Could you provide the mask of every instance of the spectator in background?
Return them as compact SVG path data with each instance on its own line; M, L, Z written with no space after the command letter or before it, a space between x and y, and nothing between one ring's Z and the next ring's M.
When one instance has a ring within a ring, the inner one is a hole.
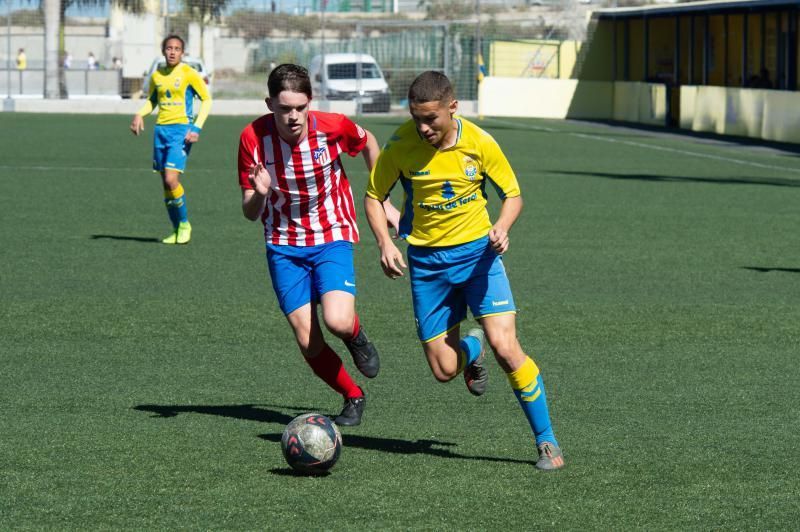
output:
M98 64L96 59L92 52L89 52L87 60L87 69L90 70L95 70L98 68Z
M63 68L66 69L70 69L72 65L72 57L70 53L66 51L64 52L63 63Z
M27 69L27 60L24 48L20 48L17 55L16 62L17 69L20 71Z
M121 70L122 68L122 61L118 56L117 58L116 56L112 58L112 61L111 68L115 70Z

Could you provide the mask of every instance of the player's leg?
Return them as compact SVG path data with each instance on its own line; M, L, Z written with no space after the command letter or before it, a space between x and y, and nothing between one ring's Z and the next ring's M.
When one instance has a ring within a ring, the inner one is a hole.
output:
M513 390L534 434L539 454L536 468L548 470L558 469L564 466L564 460L552 427L542 375L534 361L524 353L517 339L514 314L503 314L484 317L480 320L486 332L488 342L495 353L496 359L505 372Z
M173 226L173 232L161 241L166 244L184 244L188 243L191 237L191 226L188 220L188 216L186 204L185 192L180 182L180 172L173 170L165 170L162 174L162 182L164 190L165 204L170 220Z
M160 126L165 130L163 144L163 160L161 174L166 206L170 220L173 225L173 234L165 238L162 242L170 244L187 244L191 237L191 226L189 222L185 191L180 181L180 177L184 170L191 145L184 142L186 128L180 125L166 127Z
M478 362L482 369L483 335L480 329L470 331L464 338L460 338L460 324L466 317L466 303L462 288L452 282L454 276L462 267L458 249L443 250L408 247L408 257L414 313L418 334L431 370L435 378L441 382L447 382L460 373L471 374L469 369ZM467 378L468 387L473 394L480 395L486 389L486 372L481 382Z
M379 373L380 363L378 351L367 337L355 308L356 284L351 242L339 241L321 246L314 258L313 271L314 289L320 294L323 318L326 328L343 341L359 371L368 378L374 378Z
M542 376L533 360L524 353L517 338L516 327L516 308L502 258L487 244L465 288L466 296L473 315L480 321L490 345L499 364L506 373L515 395L527 418L535 437L540 457L536 467L542 469L557 469L565 465L552 428Z
M302 255L306 250L291 249L287 246L277 246L267 245L267 260L274 290L277 296L279 305L289 321L302 354L314 373L332 389L343 396L345 405L341 415L334 420L341 425L356 425L360 423L366 401L363 390L355 383L345 368L340 357L325 341L318 317L316 297L312 283L312 267Z

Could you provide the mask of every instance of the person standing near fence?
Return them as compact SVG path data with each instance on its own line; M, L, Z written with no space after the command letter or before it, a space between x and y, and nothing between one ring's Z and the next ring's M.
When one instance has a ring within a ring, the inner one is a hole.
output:
M27 66L27 60L24 48L20 48L17 55L16 60L16 64L17 70L21 71L26 70Z
M159 110L154 135L153 170L161 173L167 211L174 231L161 241L165 244L185 244L190 241L192 228L189 222L184 189L179 178L184 171L187 158L193 144L199 140L199 133L211 109L211 97L204 81L198 72L188 65L181 62L184 52L184 41L179 35L170 35L161 43L166 65L157 69L151 75L148 100L133 118L130 128L134 135L139 135L144 130L144 118L157 106ZM193 122L193 106L195 95L201 100L201 107Z

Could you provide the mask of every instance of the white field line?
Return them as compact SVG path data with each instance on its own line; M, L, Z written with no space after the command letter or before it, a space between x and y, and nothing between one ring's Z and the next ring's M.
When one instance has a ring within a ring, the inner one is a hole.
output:
M744 166L750 166L763 169L800 173L800 168L796 168L749 161L705 153L679 149L633 141L623 140L596 135L583 133L571 132L567 131L568 134L576 137L605 142L621 144L635 147L655 150L707 159ZM505 125L512 125L524 129L550 132L565 131L563 130L538 126L528 126L521 124L490 119L487 121L498 123Z

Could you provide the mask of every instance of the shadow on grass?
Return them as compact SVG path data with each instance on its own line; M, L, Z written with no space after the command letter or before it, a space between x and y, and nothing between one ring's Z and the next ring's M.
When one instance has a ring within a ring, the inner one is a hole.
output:
M289 467L284 468L274 468L269 470L270 473L274 475L292 477L317 478L323 478L329 476L332 474L328 471L316 473L311 474L297 471Z
M104 239L126 241L131 241L147 243L161 243L157 238L147 237L126 236L122 235L94 234L90 238L94 240L99 240Z
M744 266L743 269L754 271L762 273L775 272L800 273L800 268L792 268L770 267L764 267Z
M595 177L623 180L633 180L653 182L682 182L703 183L725 185L755 185L785 187L800 187L800 180L796 180L785 178L714 178L648 174L630 174L599 172L590 172L555 170L550 170L549 173L556 174Z
M132 407L136 410L154 413L153 417L168 418L185 413L197 413L286 425L299 414L316 410L311 408L248 404L240 405L150 405L146 404ZM410 455L417 454L425 454L438 457L507 463L515 463L533 465L534 461L487 456L473 456L461 454L447 448L457 446L455 443L424 439L414 441L361 435L343 434L342 439L345 446L377 451ZM281 433L263 434L257 436L264 440L280 444ZM277 469L272 472L278 474L294 474L291 470ZM264 407L272 406L289 410L297 413L289 413Z
M391 438L346 434L341 434L344 447L353 447L368 450L408 455L423 454L445 458L470 460L534 465L535 461L513 459L491 456L471 456L452 451L447 447L457 447L456 443L425 439L413 441ZM281 433L259 435L259 438L276 443L280 443L282 434Z
M298 414L288 414L283 412L261 407L264 405L248 404L243 405L138 405L133 408L137 410L151 412L157 417L165 418L174 417L182 413L195 413L213 415L254 421L283 424L287 424L297 415L314 409L304 409L296 407L289 407L290 410L295 410Z

